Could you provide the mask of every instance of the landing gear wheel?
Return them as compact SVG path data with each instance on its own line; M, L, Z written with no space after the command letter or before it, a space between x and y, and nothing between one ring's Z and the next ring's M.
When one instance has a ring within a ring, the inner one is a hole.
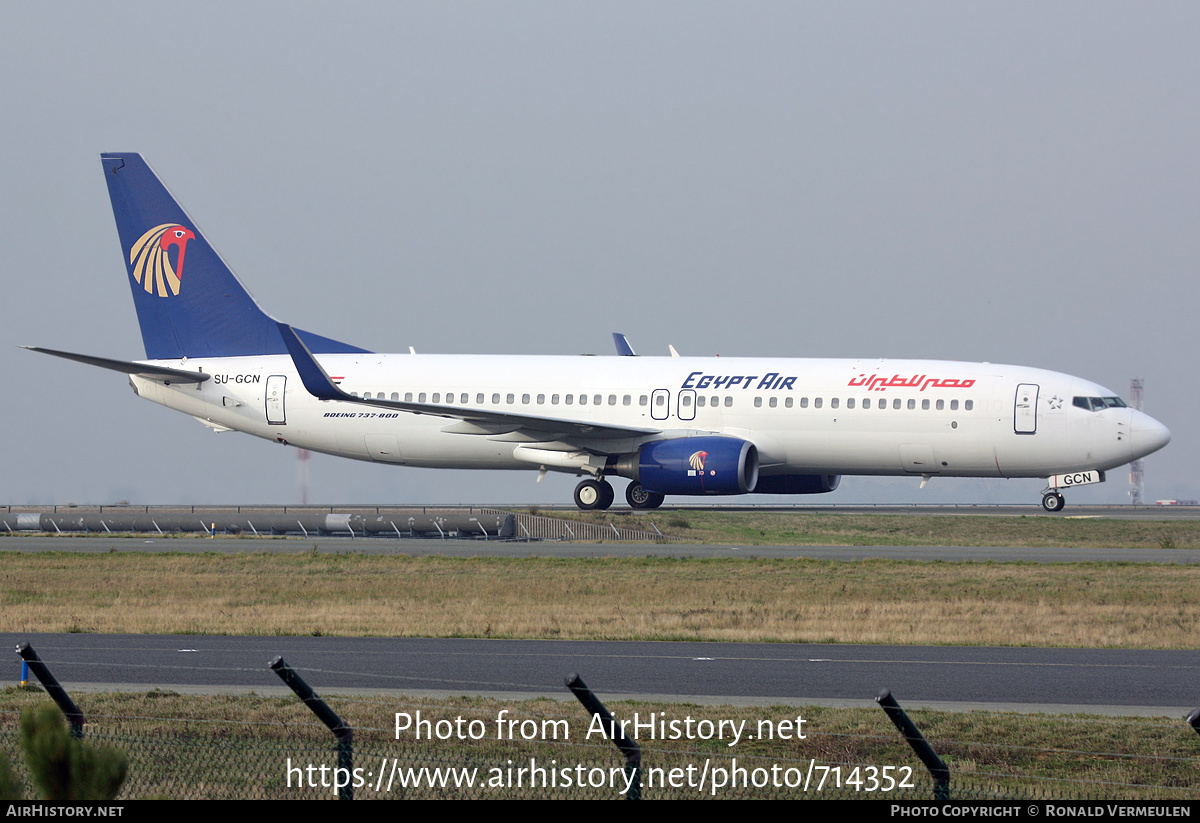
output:
M1059 493L1055 491L1044 493L1042 500L1042 506L1048 512L1054 512L1061 511L1065 504L1064 497Z
M615 493L611 485L602 480L589 479L578 483L574 493L575 503L582 510L602 510L610 507L615 497Z
M627 488L625 493L626 499L632 509L655 509L662 505L665 499L665 495L648 491L639 483L633 482Z

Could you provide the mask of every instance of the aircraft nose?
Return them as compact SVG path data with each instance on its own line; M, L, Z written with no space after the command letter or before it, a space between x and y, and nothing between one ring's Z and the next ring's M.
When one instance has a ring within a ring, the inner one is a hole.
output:
M1131 450L1135 459L1152 453L1164 447L1171 439L1171 434L1165 426L1153 418L1143 413L1134 411L1132 422Z

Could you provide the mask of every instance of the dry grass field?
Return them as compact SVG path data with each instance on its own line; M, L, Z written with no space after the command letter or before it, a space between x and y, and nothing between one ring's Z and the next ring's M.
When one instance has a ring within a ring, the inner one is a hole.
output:
M384 556L316 551L304 554L84 554L3 552L0 556L0 603L8 631L499 637L510 638L752 641L1176 648L1192 646L1200 623L1200 567L1159 564L1080 563L1054 564L783 560L464 558Z
M750 545L817 545L1069 547L1088 548L1200 548L1200 519L1170 520L1098 518L1082 514L1049 517L1041 513L1019 516L962 513L935 515L903 514L864 514L765 510L725 511L709 507L651 512L616 510L601 512L555 512L555 516L643 529L652 521L665 533L699 542Z

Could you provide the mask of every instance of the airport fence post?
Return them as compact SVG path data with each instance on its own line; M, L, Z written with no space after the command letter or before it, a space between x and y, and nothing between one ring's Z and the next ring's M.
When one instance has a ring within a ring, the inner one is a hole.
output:
M919 730L899 705L889 689L884 689L875 699L926 767L934 781L934 800L950 800L950 775L949 768L928 743Z
M338 770L335 774L335 782L338 786L339 800L353 800L353 731L315 692L308 683L284 661L282 657L276 657L268 665L305 704L332 732L337 740Z
M617 747L626 759L626 765L624 771L629 789L626 796L627 800L641 800L641 756L640 747L637 742L627 737L613 716L580 677L578 673L573 673L565 679L565 684L588 712L601 720L605 734Z
M78 739L82 738L85 719L83 714L47 667L40 659L29 643L23 642L16 647L16 652L22 659L23 663L38 679L46 689L48 694L65 716L69 724L71 737Z

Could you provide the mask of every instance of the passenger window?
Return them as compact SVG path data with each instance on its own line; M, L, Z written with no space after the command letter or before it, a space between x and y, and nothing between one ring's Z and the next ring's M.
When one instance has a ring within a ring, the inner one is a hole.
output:
M762 397L755 397L753 404L755 408L761 408L762 404Z
M820 397L816 397L818 398L814 398L813 405L816 409L822 408L823 403L823 399Z
M648 403L648 396L642 394L639 399L639 406L646 406Z
M662 394L660 394L655 397L655 405L660 407L665 404L665 396Z
M871 408L871 398L864 398L862 404L862 409L867 409Z
M800 400L800 408L807 408L809 402L807 397L802 397Z
M432 403L441 403L441 396L440 392L438 393L432 393Z
M564 399L565 405L572 405L574 398L573 394L567 394Z
M901 399L896 397L893 401L893 409L899 410L901 407Z
M832 398L830 402L830 407L833 409L837 409L839 406L839 398Z
M506 396L506 400L507 404L512 405L515 401L515 395L509 392Z
M602 405L602 399L603 401L602 395L596 394L593 398L593 405Z
M609 397L608 404L611 406L615 406L617 403L617 395L610 395Z
M936 409L940 411L944 409L944 400L940 399L936 401Z
M725 407L733 407L733 396L726 396L724 402Z
M930 410L930 402L927 398L922 400L922 410Z
M494 393L491 400L492 404L497 405L500 403L500 393Z
M422 403L426 402L427 397L426 393L422 392L418 394L418 402Z
M558 394L553 394L551 397L551 405L557 405L560 399Z
M537 397L537 405L545 405L545 395L540 393Z
M631 395L625 394L622 399L623 406L630 406L632 401Z
M953 410L957 410L958 408L958 399L957 401L956 399L951 401L950 405L950 409Z
M522 404L528 405L531 401L531 396L528 394L522 394Z
M406 392L404 396L404 402L413 402L413 392Z
M485 401L485 397L483 393L478 393L476 397L476 403L482 405Z
M966 400L964 403L964 410L969 411L973 410L973 400Z
M778 404L778 397L770 397L768 405L772 408L776 408Z
M696 403L697 407L705 407L706 403L706 398L700 394L697 398Z
M915 399L909 399L907 402L907 408L910 410L914 410L916 407L916 403Z
M855 398L847 398L847 409L855 409Z
M785 398L785 408L793 408L793 398L789 396L789 397Z

